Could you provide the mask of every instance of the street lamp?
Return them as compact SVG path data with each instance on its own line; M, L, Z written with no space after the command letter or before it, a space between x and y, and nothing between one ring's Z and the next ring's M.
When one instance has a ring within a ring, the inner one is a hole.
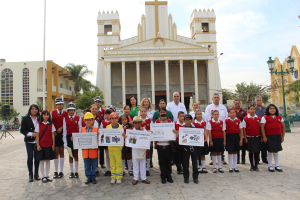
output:
M287 62L289 66L290 70L286 69L286 71L283 71L282 66L281 64L281 71L277 71L277 68L274 72L273 70L274 64L274 60L270 59L272 58L270 56L268 62L267 60L268 67L270 71L270 74L274 74L278 76L281 76L282 85L283 103L284 117L283 115L286 131L287 132L291 132L290 126L289 125L289 121L287 119L286 106L285 102L285 98L284 85L283 76L287 76L289 73L293 74L294 72L294 59L290 58L292 57L290 55L289 58Z

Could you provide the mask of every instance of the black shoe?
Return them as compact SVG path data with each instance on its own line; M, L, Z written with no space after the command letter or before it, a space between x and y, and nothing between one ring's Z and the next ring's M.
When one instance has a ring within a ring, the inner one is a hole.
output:
M198 179L194 179L194 183L197 184L199 183Z
M146 171L146 176L150 176L150 172L148 171Z
M96 179L92 179L92 183L95 184L97 183L97 180Z
M101 168L105 168L107 167L103 164L102 163Z
M128 170L128 167L126 165L125 170Z
M237 172L238 174L239 170L238 168L234 168L234 172Z
M153 168L153 163L151 163L150 166L150 168Z
M123 170L123 176L125 176L125 172Z
M46 177L43 177L42 179L42 183L47 183L48 182Z
M230 173L233 173L233 169L231 167L229 170Z
M177 172L178 175L184 174L183 173L182 169L178 169Z
M266 160L264 160L263 163L268 164L268 161Z
M240 164L240 161L238 159L237 164Z
M279 172L280 172L284 171L278 166L274 168L276 169L275 170Z
M170 183L173 183L174 182L172 178L173 177L169 177L168 179L167 177L167 181Z
M92 179L87 179L85 183L86 185L92 182Z
M62 178L64 175L61 171L58 175L58 178Z
M33 174L29 174L29 182L33 182Z
M255 167L253 166L251 166L250 171L255 171Z
M99 177L100 175L100 171L96 171L96 176Z
M38 180L42 180L40 179L38 174L35 174L34 177L34 179L40 181Z
M272 172L276 172L275 171L273 167L268 167L268 171Z
M133 176L133 172L131 171L130 171L127 173L131 176Z
M76 172L74 178L79 178L79 174L77 173Z
M218 168L218 170L220 173L224 173L223 169L222 168Z
M71 173L69 177L70 178L74 178L74 173Z
M255 171L257 171L258 173L259 170L257 166L255 166Z
M242 161L242 164L245 164L245 161Z
M162 178L161 181L162 184L166 184L166 179L164 178Z
M58 174L59 173L55 172L54 173L53 179L54 179L58 178Z
M53 181L49 176L47 177L46 178L48 182L52 182Z
M189 179L184 179L184 183L189 183Z
M104 175L105 176L111 176L111 171L106 171Z

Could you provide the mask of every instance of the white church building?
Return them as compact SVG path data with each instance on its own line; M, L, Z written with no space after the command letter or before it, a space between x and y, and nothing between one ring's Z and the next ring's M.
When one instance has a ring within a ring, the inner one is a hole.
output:
M194 101L203 104L210 104L214 93L222 94L219 70L217 57L218 57L215 25L216 17L214 10L192 10L189 24L190 28L190 37L186 37L177 35L177 27L168 11L168 1L156 1L145 2L145 15L142 15L141 20L137 27L137 36L130 38L121 40L120 33L121 29L120 16L118 12L99 12L97 20L98 28L98 53L97 86L104 92L105 104L120 107L125 104L129 96L133 95L137 97L138 103L144 98L150 98L153 104L158 105L159 99L164 99L168 102L172 101L172 96L173 92L177 91L181 93L181 102L185 103L186 107L189 108L189 99L192 97Z

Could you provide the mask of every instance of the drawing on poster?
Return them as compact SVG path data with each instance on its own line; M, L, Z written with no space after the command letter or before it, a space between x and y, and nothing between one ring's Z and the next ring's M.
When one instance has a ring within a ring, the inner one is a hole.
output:
M195 141L199 141L200 140L200 136L194 135L193 134L190 138L190 140Z
M164 135L164 131L161 129L156 129L153 131L153 135L159 135L163 136Z
M183 136L182 137L182 143L187 143L187 138L188 134L187 134Z
M131 136L129 139L129 143L134 144L136 144L137 138L136 136Z
M106 136L106 143L110 143L110 137L108 136Z
M91 137L89 138L78 138L78 142L79 146L83 146L92 145L92 138Z
M116 136L112 137L112 144L113 142L118 143L120 140L120 138Z
M101 144L105 143L104 142L104 134L102 134L101 137Z

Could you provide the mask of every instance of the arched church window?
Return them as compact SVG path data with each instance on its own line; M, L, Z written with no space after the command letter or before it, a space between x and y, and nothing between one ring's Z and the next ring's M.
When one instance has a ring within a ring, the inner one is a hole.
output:
M7 69L3 69L1 73L1 101L5 103L10 104L12 107L13 105L13 73L11 69L5 68Z

